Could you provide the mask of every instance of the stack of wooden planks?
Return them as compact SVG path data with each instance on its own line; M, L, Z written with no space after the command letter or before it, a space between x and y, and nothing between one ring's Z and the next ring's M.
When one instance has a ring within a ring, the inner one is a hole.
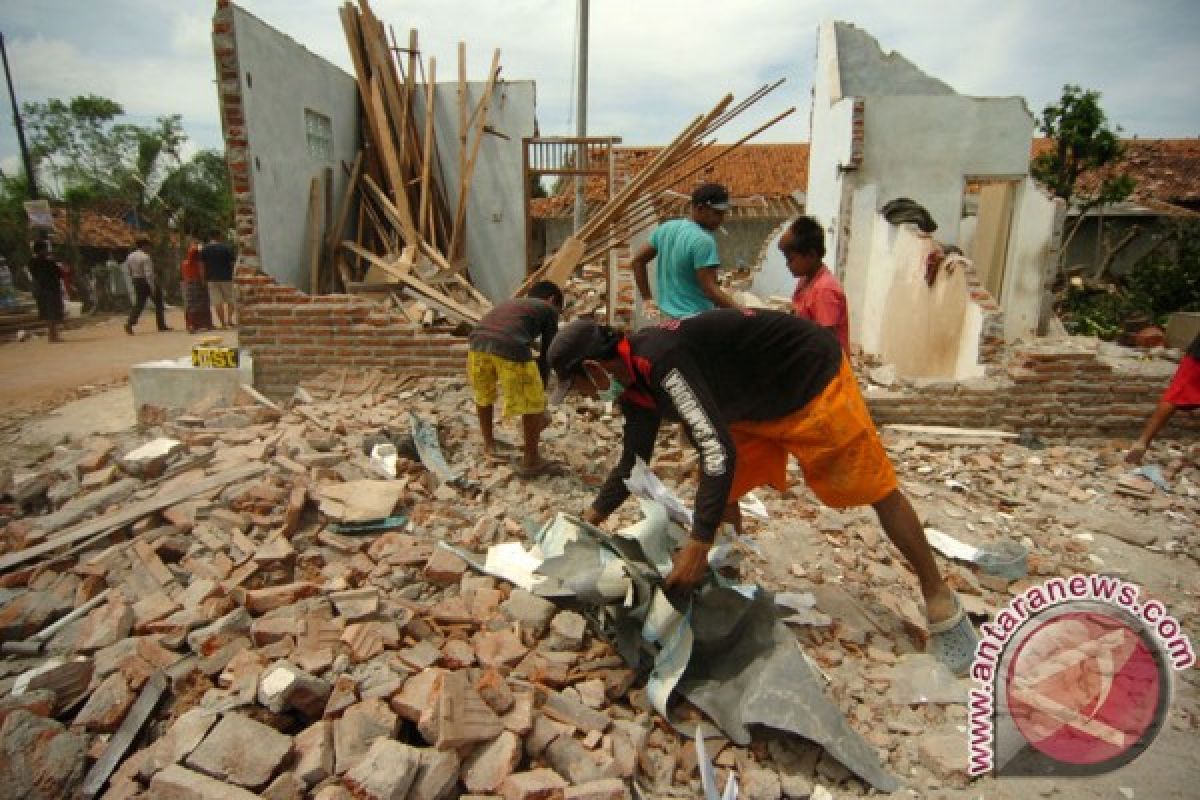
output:
M783 83L783 79L764 86L734 106L732 94L727 94L707 113L697 117L641 171L637 174L606 204L601 208L537 270L533 272L517 290L518 295L524 294L536 281L549 280L563 287L581 263L596 263L615 246L657 222L664 195L690 189L692 179L716 161L794 112L794 107L785 110L726 148L711 148L716 140L711 138L720 127L745 111Z
M440 154L458 159L458 185L448 198L436 145L434 108L437 76L436 58L422 62L416 29L410 31L406 48L400 48L365 0L358 0L357 5L347 2L339 10L361 98L365 147L353 164L345 190L321 238L319 178L313 179L309 210L309 252L315 290L324 291L341 287L348 291L393 293L405 310L429 311L459 322L476 323L491 304L463 277L466 203L482 137L486 132L489 105L499 70L499 49L494 52L481 100L472 110L467 107L466 44L458 44L458 154ZM357 237L354 241L342 236L357 200L358 214Z

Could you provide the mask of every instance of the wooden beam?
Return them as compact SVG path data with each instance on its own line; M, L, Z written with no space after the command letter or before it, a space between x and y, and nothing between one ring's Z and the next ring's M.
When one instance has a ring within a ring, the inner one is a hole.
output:
M156 708L169 683L166 675L161 669L152 674L143 687L137 699L127 713L116 733L108 741L102 754L85 776L80 792L83 798L90 800L98 796Z
M310 187L307 212L304 258L308 264L310 281L309 293L313 295L320 294L320 259L321 249L319 245L320 240L321 194L321 181L319 176L313 176L310 181Z
M435 114L436 59L430 56L429 71L425 104L425 118L420 191L420 203L418 217L418 238L425 241L433 228L431 211L430 184L431 170L433 158L434 121Z
M332 225L326 230L325 245L328 263L333 263L336 257L339 244L343 237L343 232L357 191L363 165L363 151L359 149L352 165L348 179L335 211ZM339 269L345 265L338 262Z
M393 206L397 213L396 221L406 242L411 242L418 238L405 191L404 178L393 143L388 137L381 144L381 159L392 188ZM377 115L382 119L386 116L383 106L383 102L377 81L372 78L371 91L371 104Z
M459 181L459 193L450 242L446 255L451 262L456 264L460 261L465 240L464 230L467 198L469 191L473 171L482 139L492 92L499 69L500 48L494 50L489 73L480 102L474 113L475 118L472 128L474 139L471 144L471 152Z
M481 317L479 312L464 306L435 289L411 273L397 268L378 256L362 249L352 242L346 241L343 246L360 256L424 298L437 302L439 306L448 315L476 325Z
M145 516L193 497L238 481L256 477L267 471L267 465L263 463L253 463L232 468L187 485L164 492L151 499L127 504L119 510L80 524L41 544L0 556L0 572L53 552L59 548L103 535L115 529L132 523Z

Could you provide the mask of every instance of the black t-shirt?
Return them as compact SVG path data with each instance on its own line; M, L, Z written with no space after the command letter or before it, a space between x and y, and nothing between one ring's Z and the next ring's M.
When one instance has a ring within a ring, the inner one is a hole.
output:
M200 259L204 266L205 281L232 281L236 257L232 248L224 242L211 242L203 247L200 252Z
M1189 346L1186 352L1191 358L1200 359L1200 333L1198 333Z
M609 475L593 505L604 516L617 508L630 494L624 484L638 455L649 464L659 426L664 418L681 421L700 454L701 475L695 501L694 537L711 541L721 518L734 475L735 453L729 426L732 422L775 420L801 409L825 389L839 371L843 355L837 338L828 330L810 321L776 311L720 309L646 328L629 336L626 356L637 381L621 395L620 403L624 416L624 441L621 459Z
M555 307L544 299L524 297L506 300L499 303L487 313L469 335L469 348L474 351L491 353L511 361L525 361L534 360L531 345L535 339L541 338L540 352L536 360L544 384L547 377L546 354L556 333L559 315Z
M53 294L61 291L61 275L57 263L48 257L34 254L29 263L29 270L33 283L34 294Z

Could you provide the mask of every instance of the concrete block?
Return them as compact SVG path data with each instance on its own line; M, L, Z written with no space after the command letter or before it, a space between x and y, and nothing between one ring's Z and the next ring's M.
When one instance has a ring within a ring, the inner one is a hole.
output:
M367 800L404 800L417 775L420 764L420 756L417 750L397 741L382 737L375 740L368 751L346 775L345 781L357 797Z
M257 795L238 787L220 781L177 765L173 765L156 774L150 785L148 796L161 800L255 800Z
M232 405L239 398L241 384L253 384L253 357L242 351L237 368L228 369L192 367L190 355L178 359L141 363L131 367L130 380L136 414L145 406L151 406L172 411L181 412L198 405L212 407Z
M231 713L224 716L186 761L187 766L216 778L250 788L264 786L292 749L292 738L246 716Z

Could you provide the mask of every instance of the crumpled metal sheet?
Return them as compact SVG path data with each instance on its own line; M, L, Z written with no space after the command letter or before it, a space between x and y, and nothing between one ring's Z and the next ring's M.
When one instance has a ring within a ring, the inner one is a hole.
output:
M761 725L817 742L845 767L882 792L896 791L900 783L884 768L872 747L854 730L824 692L823 683L776 612L773 596L759 587L727 585L714 579L687 598L673 604L660 587L670 567L669 556L682 532L659 503L639 497L646 515L642 521L611 536L579 519L561 514L539 532L534 549L545 556L533 572L548 578L533 590L550 597L573 597L612 638L620 655L637 671L652 663L646 693L659 713L671 723L669 699L676 690L707 715L730 740L742 746L751 744L750 725ZM618 561L628 585L621 597L603 583L614 575L613 562Z
M899 782L883 767L872 748L850 725L824 692L821 680L807 662L796 641L776 615L772 595L762 589L750 598L730 587L712 587L698 593L691 608L693 637L692 660L677 690L710 717L733 742L745 747L752 741L749 726L756 724L795 734L817 743L847 768L884 793L898 790Z
M414 413L409 412L411 435L422 464L436 475L440 482L467 488L475 488L476 484L451 468L446 461L441 451L435 426Z

